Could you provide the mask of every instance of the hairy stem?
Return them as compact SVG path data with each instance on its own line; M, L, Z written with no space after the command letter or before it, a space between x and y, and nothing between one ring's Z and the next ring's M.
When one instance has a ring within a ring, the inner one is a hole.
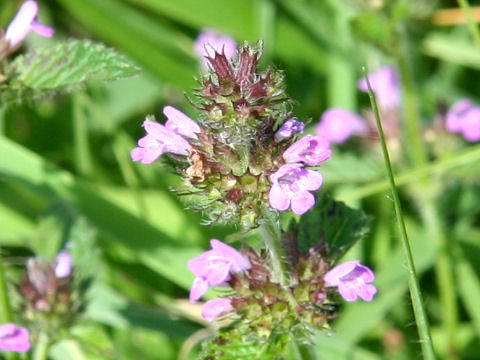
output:
M456 344L455 340L458 326L458 309L452 270L451 259L444 228L432 191L434 184L428 176L421 176L414 194L417 199L422 220L427 230L429 241L435 242L438 252L435 268L436 279L443 313L443 326L447 335L449 353L447 359L452 360L456 359ZM410 159L415 169L425 168L428 164L427 150L423 141L420 123L420 115L417 100L417 92L411 67L406 54L410 53L408 47L408 37L406 32L403 28L399 35L402 41L402 50L398 57L398 63L403 90L402 94L406 113L406 133L410 150Z
M423 302L420 288L412 253L404 220L403 212L396 186L392 168L383 130L378 109L374 95L367 77L367 82L371 104L375 115L378 130L385 164L393 197L396 216L399 229L401 243L404 250L406 261L409 286L413 308L417 325L423 353L424 359L429 360L434 360L435 358L428 320Z
M282 244L280 226L277 212L269 210L263 210L263 222L260 228L260 232L271 260L274 280L282 285L284 288L289 286L288 265L286 255Z

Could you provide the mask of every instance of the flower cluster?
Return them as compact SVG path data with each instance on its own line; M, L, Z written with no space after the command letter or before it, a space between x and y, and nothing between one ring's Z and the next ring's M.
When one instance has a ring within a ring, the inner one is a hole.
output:
M370 112L366 112L366 120L357 114L347 110L339 108L331 108L324 112L321 117L320 122L316 128L317 134L332 143L339 144L344 142L352 136L365 136L375 132L376 127L373 116ZM400 91L400 86L396 70L390 66L385 66L374 72L368 75L369 82L377 98L379 107L381 111L385 134L388 136L395 136L398 132L398 108L401 100ZM358 82L358 88L364 92L368 92L366 78L361 78Z
M295 142L296 136L304 131L304 124L291 116L286 109L290 100L284 95L283 76L281 72L270 69L258 75L256 69L261 52L246 45L239 48L236 56L232 61L225 53L225 45L220 52L213 46L206 56L212 70L202 79L203 87L197 91L199 115L195 120L171 106L165 107L163 112L167 119L165 125L155 122L151 116L143 124L147 134L138 141L138 146L131 151L132 159L149 165L164 153L168 153L177 171L184 179L184 184L176 189L179 194L189 195L190 207L205 213L209 222L237 222L244 230L260 225L265 206L284 211L291 208L296 214L303 214L315 204L315 198L311 192L319 189L323 181L321 174L306 167L316 166L328 159L332 153L326 140L318 136L307 135Z
M32 31L46 37L53 37L54 31L51 27L38 23L37 18L39 8L37 2L32 0L30 0L23 3L15 17L9 25L4 36L0 41L0 59L5 56L11 53L20 47L27 35Z
M28 318L33 319L40 313L63 313L68 310L72 303L71 294L71 279L73 271L71 256L67 250L62 250L57 256L54 262L48 261L42 258L29 258L27 262L27 273L20 287L20 292L26 301L25 310Z
M0 325L0 350L4 351L21 352L25 352L29 350L31 346L29 339L29 331L25 328L20 327L13 323L8 323Z
M376 287L370 283L375 279L373 272L357 260L347 261L328 270L328 265L318 253L312 251L306 256L301 256L292 269L292 283L287 290L274 281L268 265L268 258L255 252L251 248L246 248L244 254L215 239L211 241L212 249L189 261L188 268L195 276L190 293L190 301L197 301L204 295L210 286L230 286L233 291L229 296L207 301L202 308L202 316L210 323L219 316L234 312L254 327L268 325L275 317L277 326L293 314L303 323L310 323L314 325L323 326L329 316L322 310L322 304L330 302L328 298L329 288L337 288L340 295L347 301L356 301L359 297L366 301L372 301L377 291ZM291 296L295 299L296 306L292 308Z
M457 133L461 133L467 141L473 142L480 141L480 107L474 105L474 103L468 99L461 99L455 103L447 113L445 125L446 129L450 132Z

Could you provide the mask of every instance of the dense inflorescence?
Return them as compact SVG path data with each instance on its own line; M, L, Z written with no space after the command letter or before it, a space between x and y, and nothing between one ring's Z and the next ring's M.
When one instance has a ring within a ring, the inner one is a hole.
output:
M207 223L219 222L239 224L245 230L260 226L263 208L271 207L282 212L290 208L297 214L303 214L314 205L315 199L311 192L317 190L324 183L321 174L305 168L326 161L331 155L330 145L319 136L307 136L295 142L295 135L304 131L304 124L291 117L288 107L291 102L285 94L283 72L269 68L261 73L256 73L261 50L245 45L238 48L236 57L230 59L222 52L217 51L207 56L211 69L201 80L202 87L197 90L195 104L199 114L195 121L173 107L164 107L164 114L169 118L164 126L149 119L143 123L148 135L139 140L138 145L131 153L133 160L151 164L164 152L169 153L174 166L184 179L183 184L175 188L178 194L187 196L187 203L191 208L205 213Z

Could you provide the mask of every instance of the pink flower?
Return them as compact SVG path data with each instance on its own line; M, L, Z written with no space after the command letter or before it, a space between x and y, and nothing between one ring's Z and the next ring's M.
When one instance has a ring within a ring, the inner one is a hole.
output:
M164 114L168 119L165 125L166 128L178 134L185 136L185 137L197 139L196 133L199 133L201 130L200 126L193 120L189 117L179 110L171 106L167 106L162 109Z
M194 302L199 300L206 292L210 286L223 286L230 278L230 272L242 272L250 269L251 265L248 259L235 249L213 238L210 242L212 249L205 252L198 257L190 260L187 265L189 269L196 277L192 285L190 293L190 301Z
M11 323L7 323L0 326L0 350L6 351L21 352L25 352L29 350L31 346L29 339L29 333L27 329L19 327L15 324Z
M317 125L316 130L317 134L322 137L333 143L341 143L347 140L351 135L360 135L364 134L368 131L368 127L364 119L355 113L339 108L333 108L324 112L321 117L321 122Z
M72 259L70 254L65 250L61 250L63 251L60 251L56 258L55 275L59 279L68 277L71 274L72 270Z
M445 125L448 131L453 132L458 132L462 133L465 139L472 142L480 141L480 108L476 106L468 99L461 99L453 105L446 115L446 123Z
M189 142L182 137L163 125L152 121L147 120L142 124L148 134L138 140L138 146L132 150L130 154L133 161L140 161L145 164L149 164L153 162L165 152L181 155L188 155L188 150L190 146Z
M398 77L395 69L391 66L385 66L367 76L373 91L377 98L380 106L384 109L389 109L398 107L401 98ZM357 85L360 90L364 92L368 92L367 82L365 78L361 78Z
M290 138L296 134L299 133L303 133L305 127L304 123L300 122L295 118L291 118L291 119L286 120L282 125L277 131L274 136L275 142L278 142L277 143Z
M231 304L231 300L226 298L220 298L218 299L210 300L205 303L202 307L202 317L208 322L212 322L218 317L234 310Z
M303 162L309 165L317 165L329 159L332 154L329 142L325 138L318 136L307 135L294 143L283 153L283 157L287 163L292 163Z
M356 301L359 297L366 301L371 301L377 292L377 288L373 285L368 283L375 281L375 276L372 270L365 266L360 264L360 260L351 260L338 265L325 274L324 279L326 286L333 287L337 287L340 294L348 302Z
M196 40L194 44L194 51L202 60L202 66L207 70L209 62L205 57L214 57L215 52L224 53L227 59L233 58L236 52L237 45L234 39L229 36L220 33L214 30L210 29L205 29L199 36Z
M280 211L284 211L291 207L292 211L299 215L303 214L312 208L315 203L315 196L309 191L314 191L319 189L323 182L323 178L321 174L312 170L305 169L302 164L295 163L282 165L275 173L270 176L272 184L269 194L269 202L272 207Z
M27 35L32 31L46 37L52 37L55 31L50 27L37 23L38 5L36 1L25 1L20 8L17 14L8 27L6 31L5 37L9 44L10 49L15 49L19 47Z

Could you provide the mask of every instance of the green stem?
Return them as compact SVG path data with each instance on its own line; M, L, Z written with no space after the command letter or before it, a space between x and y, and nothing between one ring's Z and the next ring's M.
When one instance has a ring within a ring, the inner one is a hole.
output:
M13 322L13 317L10 303L8 295L8 290L5 275L5 270L3 262L3 257L0 253L0 299L1 323L9 323ZM8 360L15 360L19 359L18 353L10 352L6 355Z
M40 333L36 343L35 346L33 354L32 360L47 360L48 358L49 340L48 336L44 333Z
M5 270L3 262L3 257L0 253L0 302L1 316L2 323L12 322L13 320L10 303L9 301L7 285L5 277Z
M399 186L417 182L419 178L435 173L436 174L442 174L458 167L480 161L480 145L476 145L471 147L464 151L452 157L434 162L424 167L403 172L402 174L396 176L396 185ZM368 184L350 192L343 196L342 199L351 201L363 198L387 190L390 186L388 181L378 181L371 184Z
M272 265L273 276L273 280L279 283L282 287L286 288L289 286L288 265L286 255L282 244L280 226L278 216L275 212L268 210L263 210L263 222L259 229L267 250L269 254Z
M475 43L476 47L480 49L480 32L472 14L471 7L468 2L468 0L457 0L457 1L465 15L469 29L470 32Z
M394 205L401 242L405 254L410 293L422 349L423 355L426 360L434 360L435 356L425 309L423 304L421 292L407 233L402 209L396 186L392 168L383 130L378 109L374 95L367 77L367 82L371 104L374 112L386 168L394 201Z
M436 242L438 253L435 268L436 277L443 314L443 325L448 338L449 360L455 359L456 336L458 324L457 303L450 255L443 225L438 211L436 201L431 195L435 185L428 176L423 176L418 179L418 187L414 195L418 200L420 212L428 234L428 240ZM405 29L401 29L400 34L402 48L397 60L403 89L402 95L406 112L406 134L408 138L408 144L410 151L410 158L415 169L427 168L428 162L427 150L423 141L420 123L420 115L417 100L417 93L412 70L406 55L410 53L408 46L408 37Z

